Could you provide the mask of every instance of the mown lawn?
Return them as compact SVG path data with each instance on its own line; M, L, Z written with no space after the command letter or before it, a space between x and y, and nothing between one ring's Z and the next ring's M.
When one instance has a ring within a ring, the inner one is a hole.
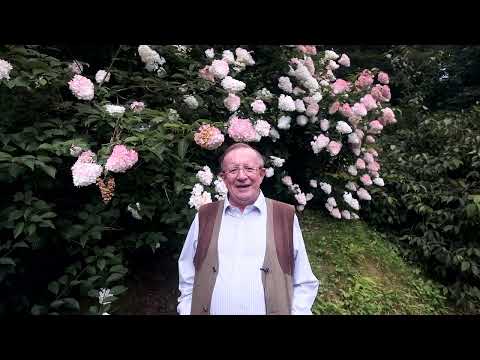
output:
M312 269L320 282L319 293L312 309L315 314L360 314L364 315L375 314L457 314L458 312L441 293L441 286L423 277L419 269L405 262L400 256L393 245L386 240L384 235L372 230L363 221L340 221L325 215L318 211L307 211L299 217Z

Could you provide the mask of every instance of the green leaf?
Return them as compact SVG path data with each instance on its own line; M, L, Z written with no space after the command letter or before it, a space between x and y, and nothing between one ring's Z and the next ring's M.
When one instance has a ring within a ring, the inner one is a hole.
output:
M110 272L122 272L122 273L127 271L127 269L122 265L116 265L111 267Z
M24 222L19 222L21 223L17 223L17 224L14 231L14 238L16 238L23 232L25 224Z
M179 141L178 146L178 156L181 158L179 159L184 159L185 155L189 145L186 138L183 138L183 139Z
M88 296L94 298L98 298L99 294L98 290L94 289L92 289L88 291Z
M48 310L45 306L38 305L34 305L31 310L31 314L34 315L39 315L46 314Z
M470 263L466 261L463 261L461 265L461 271L463 272L467 270L468 268L469 270L470 264Z
M114 273L112 274L107 278L106 282L108 283L121 279L124 275L125 274L118 273Z
M122 285L117 285L119 286L114 286L111 290L111 292L115 295L119 295L126 291L128 288Z
M87 266L86 270L90 275L94 275L96 274L96 270L94 266L89 266L91 265Z
M67 307L75 310L80 311L80 307L79 303L76 299L72 298L64 298L63 300L65 304Z
M11 161L12 157L10 154L4 152L0 152L0 161Z
M97 261L97 265L100 270L103 270L105 267L106 263L105 259L101 259Z
M26 242L22 241L18 242L13 245L13 248L29 248L29 246Z
M14 266L16 265L14 261L12 261L14 260L8 257L3 257L1 258L0 259L0 264L3 265L10 265Z
M89 308L89 312L92 314L97 314L98 312L98 307L96 306L90 306Z
M27 228L26 232L30 237L34 232L35 234L36 229L36 225L32 223L33 224L30 224Z
M59 278L58 282L64 285L66 285L67 281L68 281L68 277L67 275L63 275L63 276Z
M38 161L36 161L36 164L48 175L53 178L55 178L56 170L54 167L47 165L42 162Z
M64 304L64 300L62 299L58 300L56 300L51 303L50 306L50 307L54 308L58 308Z
M43 214L42 213L42 218L45 219L53 218L57 216L57 214L53 212L47 212Z
M23 216L24 212L25 211L19 210L13 210L9 215L8 220L9 222L12 221L16 220Z
M56 281L52 281L54 282L49 283L48 288L48 290L52 292L55 295L57 295L59 291L59 285Z

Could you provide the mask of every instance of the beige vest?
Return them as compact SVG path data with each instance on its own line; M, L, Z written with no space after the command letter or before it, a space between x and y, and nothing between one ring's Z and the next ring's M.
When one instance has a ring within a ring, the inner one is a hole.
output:
M262 274L262 281L265 297L266 315L286 315L291 314L293 287L292 281L294 260L293 255L293 224L295 211L294 206L266 198L267 212L266 243L266 251L263 266L260 270ZM224 207L223 200L203 205L199 210L199 226L198 241L194 261L196 271L193 288L191 315L209 315L211 301L219 266L218 251L218 239Z

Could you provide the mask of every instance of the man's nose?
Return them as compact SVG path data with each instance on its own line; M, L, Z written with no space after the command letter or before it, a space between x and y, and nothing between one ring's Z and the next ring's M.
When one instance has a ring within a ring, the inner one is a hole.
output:
M245 169L241 168L238 171L237 179L242 180L249 178L247 177Z

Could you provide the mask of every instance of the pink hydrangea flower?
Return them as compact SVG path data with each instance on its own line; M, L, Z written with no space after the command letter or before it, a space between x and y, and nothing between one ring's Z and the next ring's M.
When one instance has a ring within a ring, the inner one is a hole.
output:
M305 54L310 55L315 55L317 54L316 47L313 45L298 45L297 48L302 52Z
M362 188L361 188L357 190L357 194L359 198L359 199L364 200L370 201L372 199L371 196L366 189Z
M363 160L364 158L365 162L370 163L374 162L375 160L372 154L367 152L363 156Z
M213 61L209 69L209 72L214 75L215 78L221 79L225 78L228 75L229 71L229 66L227 62L223 60L213 60Z
M340 113L344 116L348 118L352 117L354 115L352 110L349 104L348 103L344 103L339 109Z
M210 66L208 65L205 66L205 67L199 70L199 73L200 77L208 81L215 82L215 78L213 74L210 70Z
M233 112L237 110L240 106L241 99L240 98L240 97L234 94L230 93L226 99L225 97L224 103L225 107L230 111Z
M131 103L130 108L132 111L136 112L140 112L144 110L145 106L146 105L142 102L135 101Z
M106 163L105 168L109 171L117 173L122 173L131 168L138 160L138 154L134 149L130 150L124 145L115 145L111 154Z
M350 86L350 83L342 79L338 79L331 85L334 94L340 94L344 92L349 90Z
M349 57L345 54L342 54L342 55L338 61L337 62L342 65L346 67L349 67L350 65L350 61Z
M365 186L369 186L373 184L373 183L369 175L367 174L365 174L360 177L360 180Z
M380 164L375 161L371 162L370 162L367 167L370 172L378 172L380 169Z
M217 148L223 144L224 140L224 136L219 129L213 126L208 124L203 124L194 135L194 141L201 147L208 150L212 150Z
M379 71L378 78L377 76L379 82L383 84L389 84L389 77L387 73L381 71L380 73Z
M342 219L340 218L342 217L339 209L338 208L334 208L334 210L333 208L331 212L330 210L330 214L334 217L338 219Z
M380 133L383 128L383 126L380 121L376 120L374 120L369 123L370 129L369 131L372 133L376 134Z
M95 163L95 155L92 151L89 150L82 152L75 163L71 168L73 181L74 185L78 187L87 186L95 183L97 178L100 176L103 170L102 166Z
M382 114L383 114L382 118L383 122L384 125L396 123L398 121L395 119L395 115L394 113L389 107L382 109Z
M233 140L237 142L246 142L255 141L257 138L257 133L249 118L245 119L234 117L229 121L228 134Z
M319 106L317 103L313 102L311 102L307 107L306 111L306 115L309 116L313 116L317 115L317 114L319 110Z
M367 111L369 111L377 108L377 104L375 99L374 99L372 95L368 94L366 95L360 99L360 102L366 107Z
M359 158L359 159L356 160L356 165L355 163L356 168L361 170L365 169L366 165L364 161L365 160L363 160Z
M83 76L79 75L75 75L73 79L68 82L70 89L74 95L76 97L81 100L92 100L94 96L94 85L91 80Z
M329 110L329 114L333 114L337 112L338 111L340 107L340 103L337 101L336 101L330 105Z
M386 102L390 101L391 97L391 94L390 89L388 85L382 85L378 84L373 87L371 91L371 95L378 101Z
M342 143L334 141L330 141L330 142L327 147L327 149L330 153L332 157L333 156L337 155L340 151L342 147Z
M352 111L354 115L358 117L362 117L367 115L367 110L364 104L360 103L355 103L352 108Z
M372 85L374 80L373 75L370 70L366 69L362 71L355 83L356 87L362 89L363 89L371 85Z
M251 105L253 112L258 113L256 114L261 114L265 112L266 110L266 106L262 100L255 100Z
M310 58L312 57L308 57L304 60L304 64L307 68L311 75L314 75L315 73L315 67L312 59Z

